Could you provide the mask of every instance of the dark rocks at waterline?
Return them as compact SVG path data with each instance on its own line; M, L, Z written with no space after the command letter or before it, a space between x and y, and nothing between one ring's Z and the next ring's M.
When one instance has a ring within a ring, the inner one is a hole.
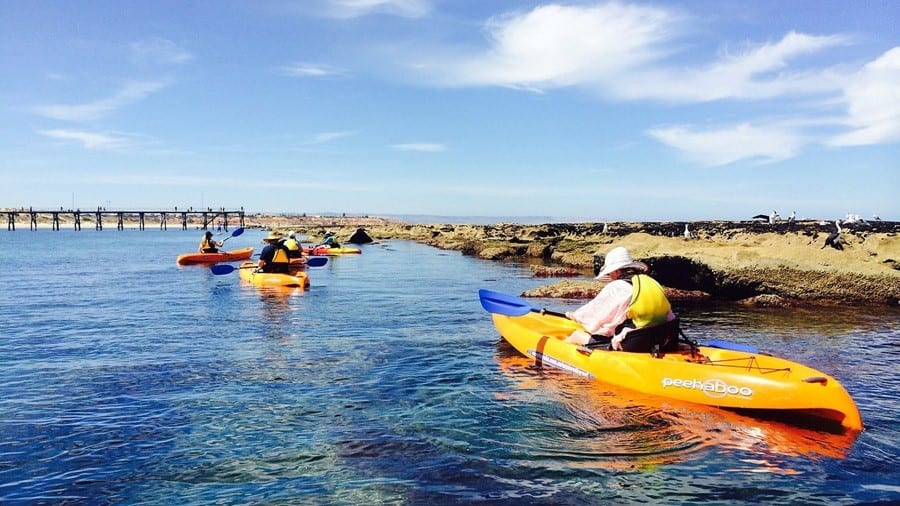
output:
M348 240L347 243L358 244L368 244L373 242L373 240L367 233L364 228L358 228Z

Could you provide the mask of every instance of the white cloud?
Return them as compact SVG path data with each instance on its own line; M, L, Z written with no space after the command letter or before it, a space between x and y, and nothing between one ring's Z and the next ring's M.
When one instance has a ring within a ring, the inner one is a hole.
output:
M91 132L61 129L55 129L51 130L44 130L37 132L41 135L55 139L67 141L74 141L80 143L85 149L92 150L115 150L123 148L130 144L131 137L119 134L103 134Z
M402 151L434 152L442 152L447 150L446 145L435 143L405 143L401 144L395 144L389 147L395 150Z
M304 62L296 62L284 65L278 70L283 74L292 77L324 77L343 74L345 71L342 69L326 65Z
M844 97L848 106L847 124L853 127L852 131L835 137L830 143L837 146L865 145L900 141L900 47L895 47L874 61L867 64L853 77L844 91Z
M703 131L684 126L652 129L647 133L664 144L679 150L688 158L705 166L722 166L742 160L755 159L770 162L792 158L798 154L806 141L791 130L776 126L764 128L747 124L740 124L730 128L714 129Z
M604 95L633 100L660 100L690 103L729 99L759 99L779 97L789 94L836 93L842 88L846 76L824 69L793 70L792 64L802 57L851 42L843 35L817 36L790 32L776 42L752 45L737 53L723 51L709 63L686 66L673 61L691 41L682 41L687 29L687 17L679 11L645 5L628 5L612 2L593 6L544 5L531 10L495 18L486 23L489 45L478 54L452 58L440 63L413 62L412 67L435 78L442 84L458 86L501 86L537 91L577 85Z
M325 4L324 14L329 17L342 18L354 18L372 14L381 13L409 18L422 18L431 12L431 6L429 0L328 0Z
M165 88L169 83L165 81L152 81L150 82L133 82L126 85L116 94L108 98L85 104L73 105L56 104L35 107L35 112L40 115L58 120L75 121L93 120L106 115L120 108L142 100L148 96Z
M355 131L336 131L334 132L326 132L320 133L316 135L311 143L314 144L320 144L329 142L334 140L351 136L355 135L359 132Z
M842 36L812 36L791 32L775 43L756 46L737 54L726 53L718 60L702 67L683 69L661 66L641 68L608 81L607 85L616 96L634 100L649 99L691 103L731 99L766 99L798 94L834 93L840 90L846 80L845 76L827 70L790 71L790 61L816 52L847 43L847 39Z
M588 7L553 5L540 6L530 11L496 18L488 22L487 29L491 46L482 54L435 66L420 65L430 72L445 72L443 81L455 85L496 85L538 89L552 88L601 81L626 70L657 59L666 51L663 45L676 29L678 15L664 10L650 7L610 3Z
M167 39L157 37L153 37L130 44L130 48L132 55L132 59L137 63L148 63L162 65L175 65L187 63L193 59L193 55L186 51L180 48L173 42Z

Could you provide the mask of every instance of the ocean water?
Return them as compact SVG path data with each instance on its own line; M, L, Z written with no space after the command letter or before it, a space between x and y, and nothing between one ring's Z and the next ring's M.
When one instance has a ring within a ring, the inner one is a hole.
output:
M93 231L0 231L0 504L630 504L850 504L900 501L900 380L897 376L900 310L868 307L812 310L747 309L727 306L680 309L690 336L749 343L830 373L842 382L859 405L867 429L859 434L844 434L635 395L552 370L538 369L501 341L478 301L477 289L488 288L514 294L544 283L523 266L481 260L400 240L362 246L363 254L333 258L322 268L311 270L309 291L262 291L240 281L235 273L217 276L204 267L177 267L175 257L196 247L200 231ZM228 247L260 246L261 232L250 230L228 242ZM536 300L532 303L563 311L582 301Z

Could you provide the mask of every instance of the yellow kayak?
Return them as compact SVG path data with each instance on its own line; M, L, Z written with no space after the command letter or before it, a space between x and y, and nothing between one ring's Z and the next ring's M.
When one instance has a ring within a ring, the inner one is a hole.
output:
M858 431L864 426L856 404L841 384L833 377L804 365L757 351L682 344L675 350L655 356L649 353L614 351L603 348L590 348L563 341L572 331L583 327L559 314L533 309L520 299L483 289L480 294L482 306L492 314L493 322L499 334L520 353L533 359L540 365L552 366L583 377L640 392L687 402L732 409L800 415L835 422L847 429Z
M244 262L239 268L239 277L257 286L272 286L297 287L305 289L309 287L309 279L307 273L302 271L298 271L287 274L258 272L254 262Z
M339 247L319 246L314 246L312 247L303 247L303 252L309 255L336 256L350 254L361 254L361 248L343 246Z

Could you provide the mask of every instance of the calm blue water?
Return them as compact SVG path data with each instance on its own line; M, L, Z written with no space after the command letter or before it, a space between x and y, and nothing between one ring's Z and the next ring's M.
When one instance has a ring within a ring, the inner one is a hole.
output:
M496 502L509 504L700 503L844 504L900 500L900 435L897 367L900 313L896 308L802 311L714 308L682 312L690 334L754 344L836 375L858 401L867 429L857 438L632 395L551 370L537 370L499 340L488 315L480 308L476 290L483 287L514 294L543 283L523 267L479 260L400 240L364 246L363 255L336 258L311 273L311 289L304 293L263 292L242 284L235 273L216 277L203 267L176 267L175 257L196 247L199 231L20 231L0 233L0 503L105 504L399 504ZM258 245L263 233L250 230L228 242L231 247ZM560 311L581 301L533 301Z

